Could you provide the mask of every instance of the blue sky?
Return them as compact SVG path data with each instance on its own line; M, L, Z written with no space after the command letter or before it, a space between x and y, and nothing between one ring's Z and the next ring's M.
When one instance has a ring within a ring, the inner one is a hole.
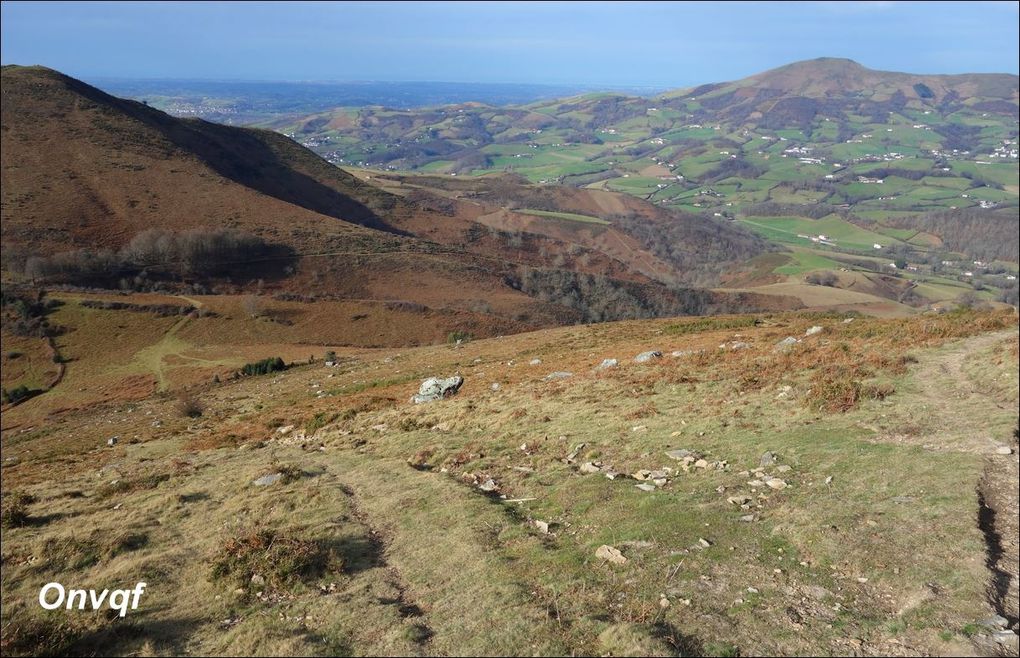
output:
M262 80L337 80L509 82L676 87L738 78L790 62L822 56L848 57L872 68L920 73L1020 72L1020 2L859 2L639 3L411 2L280 3L2 2L0 57L3 63L42 64L85 79L109 77Z

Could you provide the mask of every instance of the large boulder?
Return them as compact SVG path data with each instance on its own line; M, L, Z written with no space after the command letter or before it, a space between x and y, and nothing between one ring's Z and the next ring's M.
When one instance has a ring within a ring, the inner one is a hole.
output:
M455 376L447 378L440 378L432 377L424 380L420 386L419 391L416 395L412 397L412 401L416 404L424 403L442 399L456 394L463 383L463 378L459 376Z

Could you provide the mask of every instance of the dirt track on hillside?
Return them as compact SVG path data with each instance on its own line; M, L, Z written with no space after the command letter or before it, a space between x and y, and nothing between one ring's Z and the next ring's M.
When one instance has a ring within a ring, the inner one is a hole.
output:
M935 429L934 433L924 433L914 438L923 439L925 447L983 455L984 469L976 491L977 499L976 520L985 538L988 573L988 612L1007 618L1009 627L1017 631L1020 563L1020 468L1015 437L1012 433L1017 417L1015 403L990 393L989 387L964 368L967 361L1011 338L1016 341L1016 332L1008 331L976 336L923 356L912 370L911 377L918 390L904 393L906 400L919 403L906 408L921 409L927 416L923 421ZM995 643L990 644L986 636L977 636L978 651L1015 656L1017 652ZM1002 446L1012 446L1013 454L1003 455L995 451ZM903 442L904 435L880 437ZM987 616L976 611L975 617ZM1004 420L1014 424L1003 425Z

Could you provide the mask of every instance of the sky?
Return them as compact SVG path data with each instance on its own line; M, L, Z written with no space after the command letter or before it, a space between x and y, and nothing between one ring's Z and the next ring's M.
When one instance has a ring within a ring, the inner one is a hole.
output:
M80 78L174 78L178 79L491 82L644 86L669 88L736 79L791 62L824 56L851 58L870 68L917 73L1020 72L1020 3L1014 2L470 2L72 2L4 2L0 6L0 58L3 64L41 64Z

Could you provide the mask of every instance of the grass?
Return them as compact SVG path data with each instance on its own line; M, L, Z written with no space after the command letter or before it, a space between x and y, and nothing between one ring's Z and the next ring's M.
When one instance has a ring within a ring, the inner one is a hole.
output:
M30 524L5 530L3 621L23 654L62 644L75 653L180 653L183 645L202 653L284 652L542 654L671 653L734 655L834 653L848 635L877 646L893 637L934 653L938 630L964 628L984 604L983 539L973 519L980 456L921 448L930 428L911 426L929 400L912 372L940 362L948 340L1016 327L1011 314L962 313L891 320L800 314L632 322L556 329L462 344L381 351L331 371L333 396L308 395L326 374L315 366L294 367L274 380L247 377L211 390L203 399L208 408L190 433L233 432L256 439L237 446L185 450L189 440L170 398L153 397L121 412L93 409L79 431L96 441L115 420L122 435L141 434L141 440L91 454L69 450L56 465L33 458L2 472L5 488L34 496ZM130 634L117 635L99 618L77 629L41 626L31 603L40 577L115 583L144 577L151 585ZM576 465L595 458L624 474L680 465L663 454L675 448L691 448L728 467L679 471L653 492L639 491L634 480L580 474ZM459 395L426 406L406 403L421 377L456 372L466 377ZM1015 372L1015 340L1006 337L964 361L970 372ZM778 453L786 489L750 484L764 451ZM275 427L316 423L315 449L281 439ZM816 324L826 327L788 353L772 352L776 342ZM860 393L845 405L844 378L865 386L891 386L884 400ZM18 557L39 553L47 541L65 558L41 566ZM288 469L301 474L268 487L251 486L255 477ZM628 562L605 565L594 553L603 543L619 548ZM634 365L629 357L649 349L688 354ZM593 373L592 367L606 357L620 358L619 368ZM939 584L938 599L917 598L930 581ZM552 370L573 371L569 380L541 381ZM504 499L477 489L491 477ZM726 500L737 494L751 497L746 511ZM979 417L970 428L991 427L1003 419ZM115 541L129 526L145 540ZM746 350L719 350L733 339L749 343ZM838 394L814 393L830 377ZM355 413L336 418L338 399ZM1002 378L997 400L1014 390ZM563 460L583 442L574 465ZM886 441L886 432L908 440Z
M805 246L809 246L813 244L809 238L797 237L801 235L814 236L824 235L841 248L865 251L873 251L873 244L886 246L900 243L895 238L862 228L840 218L830 216L819 220L793 217L750 217L740 220L744 224L753 230L774 241Z

